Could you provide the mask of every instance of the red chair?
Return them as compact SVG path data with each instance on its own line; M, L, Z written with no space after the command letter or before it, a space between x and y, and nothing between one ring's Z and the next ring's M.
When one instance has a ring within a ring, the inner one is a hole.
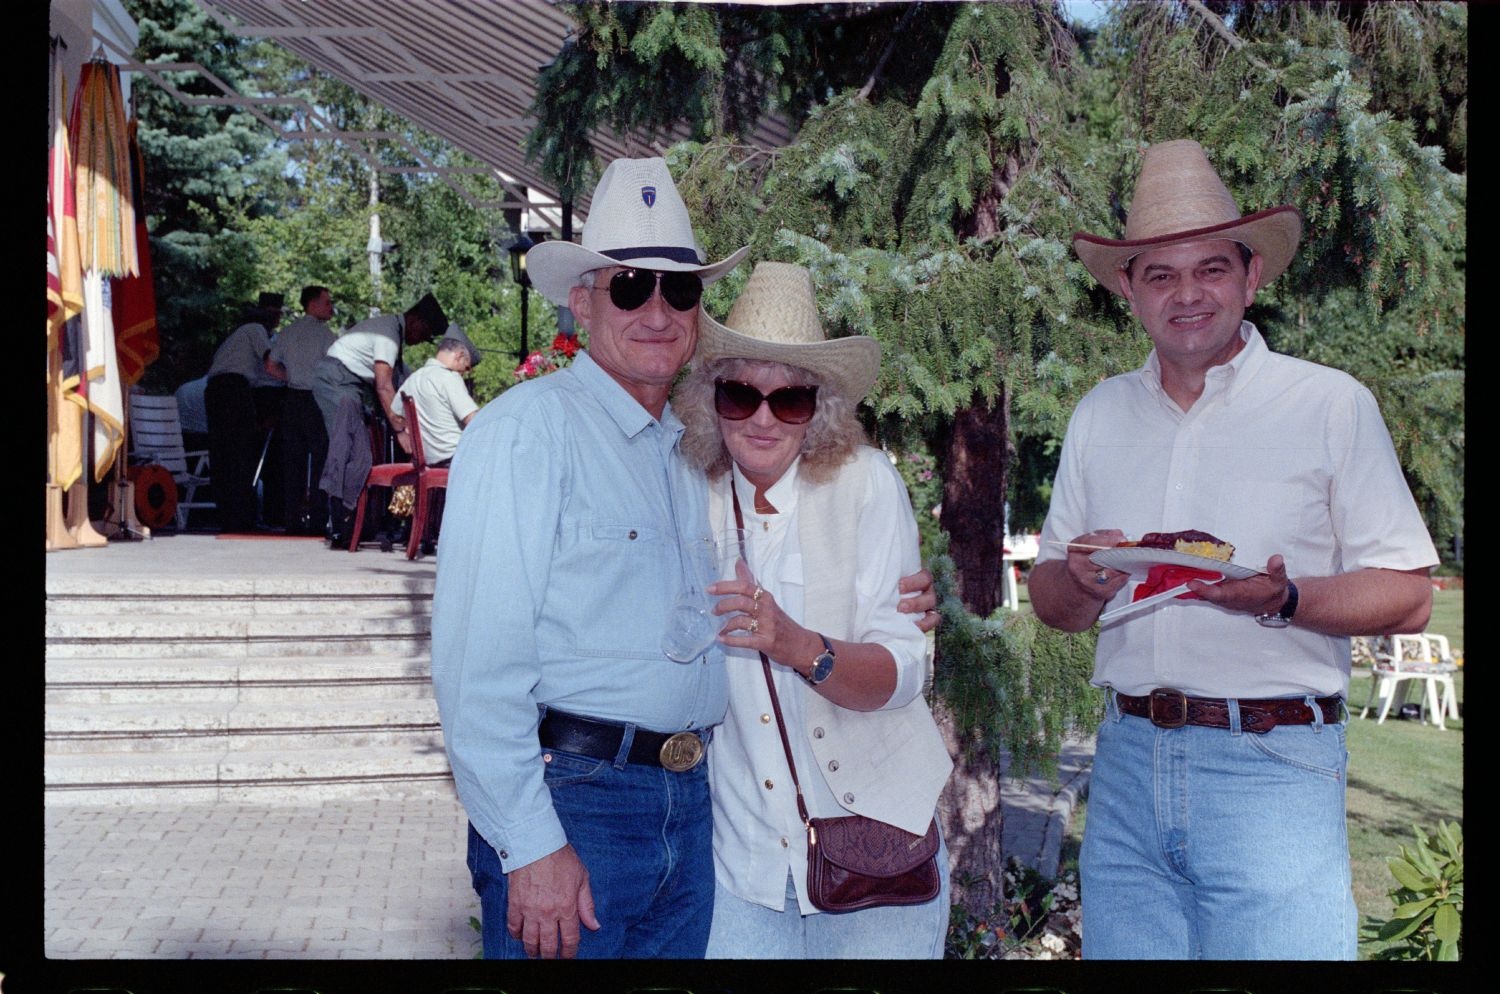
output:
M426 464L415 401L410 395L402 395L404 415L412 445L412 458L416 473L416 494L406 556L410 560L417 558L422 540L426 533L433 504L431 491L447 488L449 471L447 467L431 467Z
M373 464L358 499L351 531L349 552L358 551L368 497L372 487L392 488L403 485L416 483L418 478L417 468L413 462L395 462ZM371 436L372 453L377 460L380 456L378 444L373 430Z

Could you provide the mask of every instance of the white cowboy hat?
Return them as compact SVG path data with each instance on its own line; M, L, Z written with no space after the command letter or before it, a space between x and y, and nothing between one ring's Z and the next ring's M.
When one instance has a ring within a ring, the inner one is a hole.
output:
M1269 283L1289 266L1301 235L1301 213L1293 206L1279 206L1242 217L1234 200L1196 141L1174 140L1147 147L1127 218L1124 240L1113 240L1077 231L1073 237L1074 250L1093 276L1110 291L1120 293L1117 275L1133 258L1146 250L1205 239L1229 239L1244 244L1262 257L1261 287Z
M829 339L820 323L811 273L802 266L769 261L757 263L745 286L722 324L700 310L698 343L693 362L695 366L726 358L770 361L803 368L814 373L856 404L873 388L880 372L880 343L866 335Z
M698 272L705 285L714 282L738 264L750 250L748 244L718 263L705 264L685 206L662 157L641 159L616 159L609 164L595 189L580 245L567 241L546 241L533 247L526 255L526 270L532 284L551 302L566 307L568 295L583 273L601 268L624 265L659 271Z

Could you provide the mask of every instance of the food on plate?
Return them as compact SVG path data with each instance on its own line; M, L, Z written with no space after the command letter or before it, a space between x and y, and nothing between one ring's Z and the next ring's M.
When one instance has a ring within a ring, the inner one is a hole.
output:
M1197 530L1184 530L1175 532L1158 532L1148 533L1139 540L1122 542L1118 547L1137 547L1153 549L1171 550L1180 553L1199 556L1225 562L1230 561L1235 550L1233 545L1205 532Z

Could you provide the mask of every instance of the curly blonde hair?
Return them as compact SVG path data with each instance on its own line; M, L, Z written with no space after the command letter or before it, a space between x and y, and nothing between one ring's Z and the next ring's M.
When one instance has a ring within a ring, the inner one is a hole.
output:
M672 409L686 426L680 448L688 461L715 480L729 469L732 461L724 444L714 403L716 378L741 379L747 371L755 369L780 369L788 371L794 382L818 386L817 405L802 446L800 471L810 482L821 483L832 479L837 469L850 459L858 447L869 443L856 415L857 402L845 397L833 384L803 368L769 361L723 358L704 364L694 364L672 394Z

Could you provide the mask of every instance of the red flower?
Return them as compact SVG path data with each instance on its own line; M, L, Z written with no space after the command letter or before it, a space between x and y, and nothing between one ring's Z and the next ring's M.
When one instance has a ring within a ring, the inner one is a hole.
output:
M577 338L560 332L555 337L550 346L551 350L562 354L570 358L574 357L579 349Z

